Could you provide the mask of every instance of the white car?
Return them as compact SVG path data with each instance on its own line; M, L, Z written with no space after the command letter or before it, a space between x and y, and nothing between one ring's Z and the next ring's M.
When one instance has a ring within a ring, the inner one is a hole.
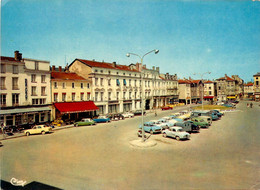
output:
M125 117L123 118L133 118L134 116L134 114L129 112L128 112L121 114Z
M159 126L163 129L165 129L173 125L167 122L162 122L162 119L159 120L153 120L149 121L151 122L155 125Z
M44 135L45 133L49 133L53 130L52 129L51 127L47 127L44 125L37 125L32 128L33 129L24 130L24 133L28 136L32 134L40 134Z
M189 141L190 137L190 134L186 132L181 128L183 127L170 127L170 128L163 131L163 137L172 137L179 141L179 140L184 139L188 139Z

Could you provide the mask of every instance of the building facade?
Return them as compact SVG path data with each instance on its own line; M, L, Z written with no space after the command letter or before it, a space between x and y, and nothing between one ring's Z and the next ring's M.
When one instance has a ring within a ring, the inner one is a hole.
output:
M41 60L22 58L22 54L15 50L15 57L1 57L1 108L0 113L1 121L4 125L9 126L22 125L26 127L32 124L38 123L42 123L50 121L50 106L51 102L50 85L50 75L49 68L50 62Z
M254 83L250 82L246 83L248 84L244 84L244 98L254 99Z
M215 96L215 86L213 81L207 80L202 82L204 83L204 86L204 96L203 94L204 100L209 101L213 101Z
M258 74L253 75L254 79L254 84L253 89L254 87L254 97L255 101L259 101L260 99L260 72L256 73Z

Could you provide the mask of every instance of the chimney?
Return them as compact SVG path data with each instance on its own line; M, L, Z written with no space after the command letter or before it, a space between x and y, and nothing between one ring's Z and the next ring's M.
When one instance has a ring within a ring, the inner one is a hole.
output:
M16 61L21 61L22 59L22 53L18 53L20 52L16 50L14 53L14 57Z
M155 66L154 67L153 65L152 70L155 70Z
M116 67L116 62L114 62L112 63L113 67Z
M59 66L59 72L62 72L62 68L63 67Z
M159 71L159 67L156 67L156 71L160 72Z
M146 69L146 65L144 63L143 68Z
M52 66L52 71L55 71L55 65Z
M189 79L190 80L192 80L190 76Z

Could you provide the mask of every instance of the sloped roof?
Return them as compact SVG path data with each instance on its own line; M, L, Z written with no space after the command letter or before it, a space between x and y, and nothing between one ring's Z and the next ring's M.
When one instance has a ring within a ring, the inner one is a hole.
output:
M187 80L183 79L185 80L181 79L177 81L179 82L177 83L182 84L190 84L193 83L189 80Z
M258 73L252 76L256 77L254 76L260 76L260 72L256 72Z
M20 61L15 60L15 58L11 57L9 57L1 56L1 61L7 61L18 62L22 62Z
M253 83L251 82L246 83L248 84L244 84L244 86L253 86Z
M53 71L55 72L51 72L51 79L55 79L68 80L88 80L80 76L75 73L73 73L67 72L69 73L63 72L59 72Z
M229 77L228 75L226 78L227 81L233 81L235 80Z
M213 83L213 81L208 80L203 83Z
M115 67L113 63L100 62L87 60L81 59L75 59L78 60L87 65L91 67L97 67L111 69L115 69L128 71L135 72L139 72L139 71L133 68L132 70L130 67L130 66L115 64Z
M193 83L197 83L197 84L202 80L190 80L192 84Z

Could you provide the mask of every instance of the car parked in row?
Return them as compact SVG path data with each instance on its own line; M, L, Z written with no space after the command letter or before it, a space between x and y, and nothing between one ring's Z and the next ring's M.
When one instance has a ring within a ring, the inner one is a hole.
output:
M137 110L133 112L134 116L138 116L142 115L142 110ZM143 115L146 115L146 111L143 111Z
M96 118L92 120L95 121L97 123L111 122L110 118L109 118L105 116L99 116Z
M156 125L152 122L144 122L144 131L149 133L152 134L157 133L161 133L162 129L160 126ZM143 126L139 126L139 129L143 128L141 127Z
M164 138L165 137L172 137L179 141L180 140L184 139L188 139L189 141L190 137L190 134L186 132L181 128L183 127L169 127L171 128L164 130L162 133Z
M192 121L185 121L181 122L178 122L173 125L176 126L182 127L183 130L189 133L198 133L200 129L200 127L199 127Z
M96 122L89 118L85 118L81 119L81 120L74 123L74 125L75 127L82 126L95 125L96 123Z
M134 114L130 112L126 112L126 113L121 114L125 117L123 118L133 118L134 116Z
M205 120L205 118L198 117L195 117L191 118L191 121L200 128L208 128L209 127L209 123Z
M51 127L48 127L44 125L37 125L35 126L31 129L24 130L24 134L27 136L34 134L40 134L44 135L45 133L49 133L53 130L52 129Z

